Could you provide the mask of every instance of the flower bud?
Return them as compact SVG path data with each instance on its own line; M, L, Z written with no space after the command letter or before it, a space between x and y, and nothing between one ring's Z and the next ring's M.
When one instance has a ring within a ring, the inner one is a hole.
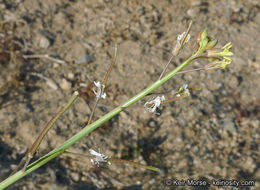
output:
M225 59L225 58L221 60L216 60L212 62L208 65L207 64L207 68L219 68L224 69L228 66L227 65L231 64L232 60L229 58L230 59Z
M211 49L207 50L207 52L206 53L208 58L212 57L216 58L220 58L222 57L226 59L230 59L229 57L233 55L234 54L230 51L229 50L232 46L232 45L229 41L229 43L225 45L225 46L220 49Z
M206 48L207 49L209 50L210 49L214 48L217 44L218 41L216 40L210 40L207 45Z
M202 31L201 36L201 40L204 41L202 40L207 40L208 38L208 31L206 29Z
M195 50L195 52L200 50L204 51L207 44L208 44L209 40L208 34L207 30L203 30L202 33L201 31L197 38L197 44L198 44Z

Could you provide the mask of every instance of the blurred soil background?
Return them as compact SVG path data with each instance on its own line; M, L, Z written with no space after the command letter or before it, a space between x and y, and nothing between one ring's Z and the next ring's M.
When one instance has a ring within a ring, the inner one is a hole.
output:
M156 190L176 188L164 186L164 179L202 179L207 180L218 179L255 180L257 186L243 189L260 189L259 157L260 121L260 50L260 7L259 0L214 0L210 1L200 0L152 0L148 1L94 0L0 0L0 179L4 180L19 162L44 126L71 96L74 90L80 89L84 94L57 123L40 146L36 159L61 144L84 127L94 104L93 81L101 81L113 57L115 44L118 44L118 59L107 85L107 99L100 101L94 120L103 115L139 92L157 79L170 56L171 49L176 41L176 37L185 30L191 20L195 21L191 30L191 39L179 56L171 64L168 71L180 64L192 51L198 33L207 27L210 36L220 41L217 47L221 47L228 42L232 42L233 62L226 70L202 71L178 75L161 87L157 92L177 89L184 84L202 89L199 91L193 91L191 97L161 107L160 116L150 114L141 109L130 109L120 114L69 149L71 151L88 155L91 148L113 157L131 160L148 165L152 165L161 168L161 174L121 164L113 164L109 166L93 167L88 158L65 154L55 159L9 187L9 189L96 189L111 190L115 189L130 190L152 189ZM208 62L202 60L191 64L186 69L202 67ZM211 186L204 189L231 189L231 187L215 187ZM151 97L137 103L140 105ZM164 94L168 99L172 94ZM188 189L187 186L178 189Z

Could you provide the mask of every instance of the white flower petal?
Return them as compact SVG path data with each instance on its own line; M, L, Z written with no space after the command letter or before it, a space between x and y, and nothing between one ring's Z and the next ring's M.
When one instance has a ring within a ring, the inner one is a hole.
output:
M154 99L145 103L144 106L148 111L154 113L156 112L156 108L160 106L162 100L163 102L165 99L165 97L163 96L161 97L159 96ZM148 106L151 105L153 106Z
M95 165L99 166L99 163L102 162L107 162L108 156L95 151L92 149L89 150L91 155L95 156L95 158L90 160L93 165Z
M96 92L93 88L93 91L96 96L96 98L101 98L105 99L106 97L106 93L102 91L105 90L103 88L105 87L102 87L100 82L99 81L97 82L94 81L94 85L97 87L97 91Z

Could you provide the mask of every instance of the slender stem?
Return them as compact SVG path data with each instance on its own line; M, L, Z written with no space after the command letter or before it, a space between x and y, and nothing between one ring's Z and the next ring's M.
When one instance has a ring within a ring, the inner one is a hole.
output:
M161 104L162 105L176 101L187 97L190 95L181 95L183 96L175 97L162 101Z
M31 156L35 156L34 155L41 142L47 133L52 127L54 124L63 113L68 110L75 101L77 98L79 94L78 91L75 91L70 99L62 109L57 113L55 117L51 119L42 131L36 140L31 148L28 153L32 154L31 155Z
M178 55L179 51L183 48L185 42L191 28L193 22L190 22L190 23L187 29L186 30L184 35L181 41L180 42L178 41L176 45L172 51L172 55L168 62L164 68L158 80L160 80L163 76L166 71L166 70L168 67L173 58Z
M207 71L208 70L219 69L219 67L207 67L209 68L205 67L201 67L203 68L199 68L188 70L183 71L176 73L178 74L182 74L191 72L195 71L199 71L203 70Z
M197 68L195 69L187 70L176 73L178 74L182 74L191 72L196 71L206 70L204 69L206 68Z
M19 169L24 162L25 162L25 164L23 168L23 172L24 172L26 168L29 163L30 159L34 156L39 146L43 139L51 128L52 128L55 123L62 114L69 109L74 102L77 98L79 94L77 91L75 91L70 99L62 109L48 122L41 132L37 138L34 142L33 144L24 157L20 162L13 172L12 173L12 174Z
M117 53L118 47L117 49L117 45L116 43L115 48L114 58L113 61L111 63L105 76L102 84L105 86L107 81L108 81L108 78L111 72L113 67L116 62L117 58Z
M108 78L112 70L113 65L116 63L117 55L117 44L115 47L115 52L113 61L111 63L105 76L102 84L101 85L101 95L103 94L105 87L106 83L108 80ZM97 97L95 102L94 107L92 111L89 119L87 124L88 126L91 122L93 117L98 103L101 97L99 97L101 96Z
M61 145L44 156L28 166L26 171L24 172L19 171L12 176L9 177L5 180L0 183L0 190L2 187L2 189L7 187L21 178L40 167L51 160L60 155L67 149L87 135L100 126L105 122L109 120L118 114L123 110L122 107L127 107L133 104L141 99L148 94L153 91L157 88L162 85L174 76L191 62L193 61L199 52L196 52L196 53L185 61L180 65L165 76L160 80L158 80L135 96L133 97L129 100L108 113L99 119L89 125L85 126L82 130L72 137L66 141Z
M16 172L15 174L9 177L5 180L0 183L0 188L1 190L6 188L16 181L17 181L28 174L34 171L36 169L33 167L31 167L32 164L28 166L26 171L25 172L21 171ZM40 163L41 165L41 166L47 163L48 162L61 154L63 150L60 150L50 155L46 155L34 162L37 166L37 163Z
M87 124L88 126L91 122L93 117L98 103L100 99L100 97L97 97L92 111Z
M129 164L139 168L142 168L154 171L160 172L160 169L152 166L149 166L141 164L128 160L121 159L117 158L112 158L110 157L106 159L107 162L111 162L122 163ZM92 157L94 156L89 156L84 154L71 152L69 151L64 151L64 153L73 154L71 155L86 157Z
M183 47L185 40L186 42L186 39L190 31L191 27L193 23L193 21L191 21L186 31L185 32L184 36L181 42L180 42L182 45Z
M172 51L172 53L171 51L172 55L177 56L182 48L183 48L187 39L188 35L189 32L192 24L192 22L191 22L188 27L184 34L184 35L181 40L177 39L178 40L176 45Z
M28 160L28 157L24 156L21 161L19 163L16 167L11 173L9 176L12 176L14 173L17 172L18 169L21 168L22 165L24 165L25 166L26 164L25 163L26 163L26 161ZM25 164L25 165L24 164Z
M164 68L164 69L161 74L158 80L160 80L163 76L166 71L166 70L174 57L176 56L174 55L172 55L169 60L165 67Z

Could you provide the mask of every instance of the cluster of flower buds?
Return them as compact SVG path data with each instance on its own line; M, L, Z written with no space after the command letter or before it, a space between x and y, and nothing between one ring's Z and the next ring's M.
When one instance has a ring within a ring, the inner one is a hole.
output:
M198 56L196 58L204 57L209 59L210 64L205 67L210 68L220 68L225 69L227 65L229 65L232 61L232 59L230 57L234 54L229 50L232 46L231 42L227 43L226 45L221 48L215 48L215 47L217 44L217 40L213 40L209 37L208 36L207 30L203 30L199 35L197 39L197 45L193 53L193 55L194 55Z
M225 45L225 46L220 49L214 48L216 49L210 49L206 51L206 56L212 60L210 65L207 67L216 67L224 69L232 62L232 59L229 57L233 55L233 53L228 50L233 46L231 45L233 44L229 43Z

